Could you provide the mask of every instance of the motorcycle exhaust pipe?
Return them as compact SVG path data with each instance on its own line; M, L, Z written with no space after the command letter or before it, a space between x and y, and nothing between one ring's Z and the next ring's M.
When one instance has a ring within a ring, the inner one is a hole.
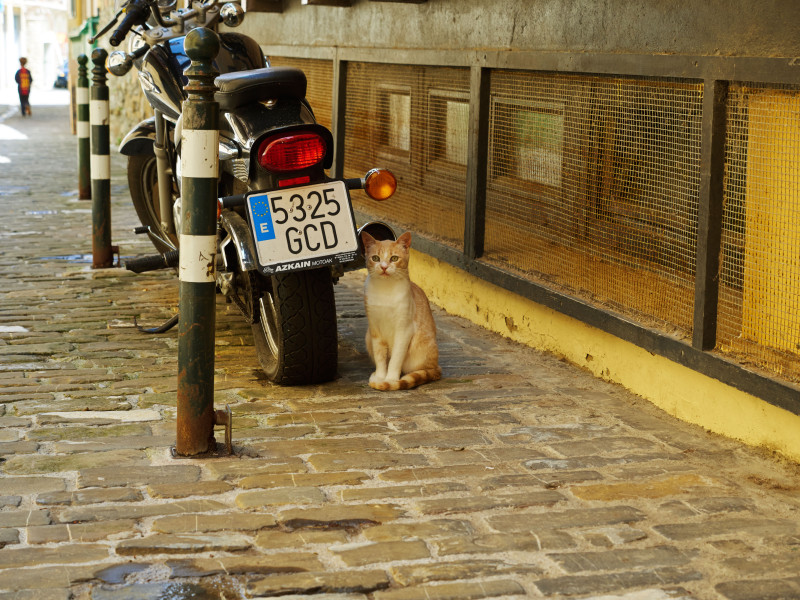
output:
M396 241L396 235L389 225L385 223L377 221L373 221L365 224L360 227L357 232L358 250L358 256L354 261L347 263L344 267L345 272L357 270L366 267L363 243L361 239L361 233L365 231L378 241L389 240Z

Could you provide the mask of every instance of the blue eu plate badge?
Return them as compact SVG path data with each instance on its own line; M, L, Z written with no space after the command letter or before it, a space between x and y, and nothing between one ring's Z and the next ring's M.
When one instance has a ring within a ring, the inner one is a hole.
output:
M249 199L254 228L255 237L257 242L275 240L275 230L270 209L268 195L251 196Z

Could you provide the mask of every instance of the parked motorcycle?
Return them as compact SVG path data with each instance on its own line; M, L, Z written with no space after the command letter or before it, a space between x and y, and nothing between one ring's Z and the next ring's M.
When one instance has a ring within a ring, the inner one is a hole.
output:
M333 161L333 137L329 130L317 123L306 97L306 75L296 68L270 68L257 43L246 35L219 32L220 51L214 64L219 73L215 98L220 107L218 256L217 289L239 308L252 327L257 355L269 380L286 385L317 383L333 379L337 371L338 343L333 285L346 268L362 261L359 234L365 229L379 239L395 239L392 230L382 222L369 223L356 229L348 190L362 188L376 201L391 197L397 182L389 171L374 168L363 178L334 180L325 175ZM110 23L96 37L107 33L124 16L108 41L117 47L133 30L128 51L113 51L108 60L108 71L120 77L136 67L142 89L155 115L135 126L121 141L120 151L129 157L128 180L133 203L142 225L137 231L148 235L160 254L126 261L127 268L137 272L177 266L179 249L181 176L180 171L182 103L186 96L184 71L191 63L184 49L184 36L195 27L215 28L220 21L231 28L241 23L245 14L238 4L207 0L178 11L170 0L128 0Z

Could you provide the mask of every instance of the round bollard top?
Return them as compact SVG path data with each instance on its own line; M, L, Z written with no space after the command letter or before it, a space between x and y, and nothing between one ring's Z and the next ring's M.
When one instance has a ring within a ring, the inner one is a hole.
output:
M92 62L96 65L100 65L104 64L106 59L107 59L108 53L104 48L98 47L92 51L91 56Z
M83 66L87 64L88 60L87 56L84 54L80 54L76 59L79 65Z
M213 60L219 52L220 46L219 38L216 33L207 28L195 28L188 33L184 41L184 49L186 53L192 61L200 62Z

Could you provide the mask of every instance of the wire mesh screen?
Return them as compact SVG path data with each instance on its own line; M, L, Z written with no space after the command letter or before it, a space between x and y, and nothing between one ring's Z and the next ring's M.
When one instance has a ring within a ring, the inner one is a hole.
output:
M703 85L693 82L505 71L494 71L491 77L490 138L485 249L485 260L644 323L680 336L690 336L693 315Z
M731 355L742 363L761 367L792 381L800 382L800 249L800 87L769 87L740 83L729 87L722 245L718 323L718 349Z
M332 125L333 72L333 62L329 60L300 58L291 58L270 56L270 66L288 66L298 68L305 72L307 79L307 97L314 112L315 117L318 123L330 129Z
M461 68L388 65L365 63L349 63L347 68L346 97L345 174L349 177L362 176L368 169L381 166L391 168L398 180L398 191L391 199L379 204L359 192L352 195L355 208L375 218L386 219L438 241L459 247L463 244L469 111L469 69Z

